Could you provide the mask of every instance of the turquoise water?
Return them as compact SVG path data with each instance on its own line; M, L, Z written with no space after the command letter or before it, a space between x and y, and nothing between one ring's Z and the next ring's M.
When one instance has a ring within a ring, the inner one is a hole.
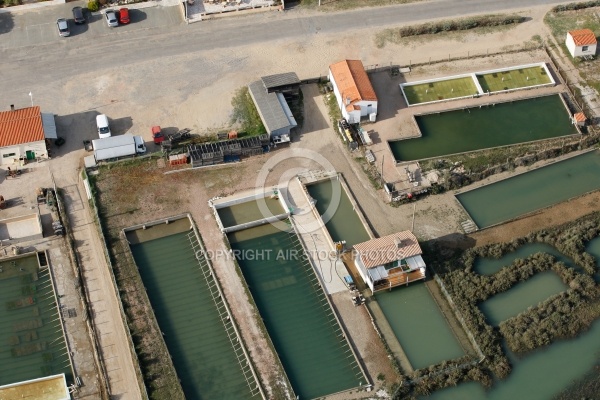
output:
M39 270L37 256L34 254L28 257L4 259L0 261L0 318L0 385L4 385L55 374L65 373L68 382L73 382L68 351L63 335L48 269Z
M215 303L209 293L209 287L201 272L187 236L189 232L183 232L133 245L131 249L152 306L187 399L259 399L260 395L252 396L222 322L218 315Z
M597 237L589 242L586 247L586 252L590 254L596 258L596 272L594 276L596 282L600 282L600 237Z
M531 306L534 306L554 295L567 289L567 287L557 275L552 271L546 271L536 274L527 280L516 284L506 291L495 295L481 303L479 307L491 325L496 326L501 322L517 315Z
M491 275L497 272L504 267L509 266L517 259L524 259L536 253L546 253L554 256L556 260L561 262L570 267L580 270L581 268L575 264L573 260L564 255L555 248L549 244L536 242L537 243L528 243L521 246L514 251L506 254L499 259L489 258L479 258L475 261L474 270L477 273L483 275Z
M565 160L473 190L459 194L456 197L480 229L509 220L530 212L565 201L570 198L600 189L600 152L593 151L588 153Z
M388 292L382 291L375 294L376 299L395 335L414 369L419 369L446 360L463 356L464 352L451 330L437 305L424 284L420 283L396 289Z
M243 254L256 250L263 253L260 257L248 256L241 258L238 262L272 341L294 390L300 399L310 399L350 389L366 383L347 342L344 338L321 289L315 289L313 285L317 278L309 264L288 251L302 248L296 235L281 231L269 224L228 234L232 249Z
M388 142L396 161L411 161L526 142L559 137L578 133L572 123L559 94L537 98L497 104L425 115L415 117L422 136L418 138L392 141Z
M509 354L513 366L511 374L504 380L497 382L491 390L486 391L478 383L467 383L441 390L425 398L432 400L503 400L511 399L547 400L557 395L575 380L581 377L597 365L600 348L600 319L593 323L590 330L571 340L561 340L518 359L513 355Z
M345 240L348 248L354 245L371 239L356 212L348 196L338 179L333 179L306 186L310 196L316 200L316 208L319 213L326 222L325 225L331 237L334 242ZM335 191L339 190L340 196L339 205L331 211L327 211L334 196L334 184L335 186Z

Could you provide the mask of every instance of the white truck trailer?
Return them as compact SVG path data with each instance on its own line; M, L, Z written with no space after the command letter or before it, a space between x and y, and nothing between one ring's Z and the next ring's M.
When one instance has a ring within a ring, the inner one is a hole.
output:
M94 153L94 158L97 163L103 161L128 157L132 157L138 154L142 154L146 152L146 149L143 140L140 136L134 136L130 134L125 134L118 136L113 136L101 139L92 140L92 146Z

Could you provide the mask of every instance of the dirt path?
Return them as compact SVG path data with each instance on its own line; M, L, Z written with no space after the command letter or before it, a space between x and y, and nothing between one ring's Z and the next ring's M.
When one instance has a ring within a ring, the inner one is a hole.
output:
M126 328L122 322L118 295L112 282L102 249L103 244L98 236L95 223L90 216L89 205L82 185L77 182L78 175L73 176L62 174L57 180L57 185L63 188L67 211L70 224L73 228L77 257L82 267L83 280L89 294L90 306L92 312L91 316L98 340L100 355L104 371L99 372L109 378L107 383L110 396L115 396L122 400L138 400L143 398L139 388L134 362L128 343Z

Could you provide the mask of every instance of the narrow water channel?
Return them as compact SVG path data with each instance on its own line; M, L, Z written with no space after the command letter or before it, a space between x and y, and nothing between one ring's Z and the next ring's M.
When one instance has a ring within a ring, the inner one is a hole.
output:
M562 262L566 265L580 271L581 267L577 266L572 259L566 256L549 244L536 242L537 243L528 243L519 247L514 251L506 254L499 259L491 258L478 258L475 262L474 271L479 274L484 275L491 275L499 271L504 267L509 266L517 259L524 259L536 253L546 253L552 255L558 261Z

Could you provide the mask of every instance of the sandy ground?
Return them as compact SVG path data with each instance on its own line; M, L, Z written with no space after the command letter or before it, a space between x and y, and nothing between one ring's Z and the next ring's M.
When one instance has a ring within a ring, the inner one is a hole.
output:
M150 126L157 124L166 127L191 127L198 133L228 127L231 98L236 89L264 75L294 70L301 79L326 75L329 64L345 58L360 58L365 65L390 64L408 65L469 55L492 53L514 49L530 42L535 35L546 36L542 21L547 8L536 7L520 11L531 19L518 26L484 33L416 38L404 44L388 44L382 48L374 46L374 32L361 30L346 34L324 35L317 33L310 37L185 55L161 59L148 63L113 67L100 76L84 73L53 84L68 95L57 97L54 112L63 116L63 127L70 127L74 120L73 104L78 104L79 110L89 110L101 106L103 111L117 121L124 121L132 125L131 129L149 141ZM322 98L315 85L304 87L305 105L305 125L292 144L292 148L313 150L326 158L336 170L341 171L374 232L379 236L411 228L413 212L415 216L415 232L420 239L451 238L460 237L459 222L464 217L452 195L432 196L412 205L394 208L384 204L365 176L330 128ZM255 187L255 176L271 155L256 157L236 165L201 171L184 172L164 178L160 188L144 188L147 208L141 207L137 213L123 215L115 222L125 226L189 211L198 224L207 248L214 250L227 250L206 201L211 198ZM249 349L270 394L275 393L280 377L272 367L275 363L267 342L254 318L256 310L249 303L241 282L232 265L222 260L214 260L214 266ZM389 362L376 343L376 336L370 327L364 326L364 315L355 312L356 319L343 321L348 326L363 326L362 333L353 337L354 347L371 355L363 360L373 382L378 373L390 374ZM510 238L533 227L556 223L569 215L557 207L550 216L540 214L528 222L516 223L472 235L478 245ZM459 63L435 64L432 71L424 67L414 68L410 78L481 70L497 63L497 59L478 58ZM309 158L298 158L282 161L273 169L266 184L271 186L290 168L316 169L323 167ZM74 90L83 79L92 83L89 93L79 94ZM572 212L597 208L597 197L586 202ZM520 63L535 61L530 54L520 52ZM178 192L176 207L167 203ZM126 82L132 90L128 92L120 90ZM511 63L517 59L507 57L502 63ZM150 80L154 83L150 89L145 83ZM117 122L116 133L122 133Z

